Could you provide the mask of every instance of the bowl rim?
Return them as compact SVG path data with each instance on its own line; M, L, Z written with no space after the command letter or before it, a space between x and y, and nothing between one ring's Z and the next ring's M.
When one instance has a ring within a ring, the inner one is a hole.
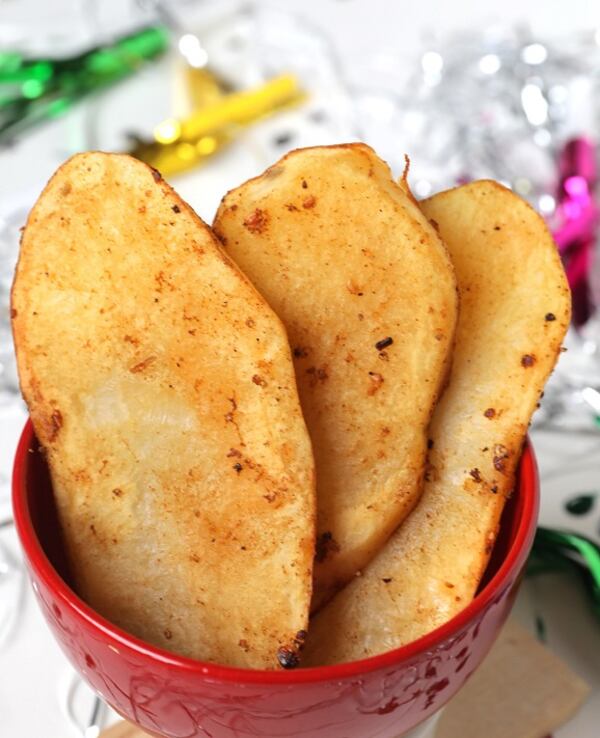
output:
M530 439L526 438L523 448L517 480L519 491L526 490L526 495L520 495L521 514L512 545L504 560L488 583L465 608L447 622L418 639L398 648L364 659L326 666L308 667L287 671L256 670L204 662L175 654L150 644L124 631L96 612L80 598L62 578L48 559L33 526L24 475L35 439L32 423L28 417L20 437L14 459L12 483L12 501L16 529L25 555L35 575L92 629L101 633L120 654L119 647L180 671L208 678L216 682L279 685L314 683L358 677L367 673L414 660L422 653L433 650L463 629L491 605L509 583L511 573L518 571L528 553L536 528L539 503L539 477L535 454Z

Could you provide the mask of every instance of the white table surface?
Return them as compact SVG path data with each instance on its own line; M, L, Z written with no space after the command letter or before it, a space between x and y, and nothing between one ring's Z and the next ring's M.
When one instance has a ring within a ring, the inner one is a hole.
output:
M472 0L409 3L380 0L292 0L280 4L306 17L331 35L345 69L351 69L357 58L371 56L379 49L402 50L410 59L428 30L438 30L483 25L499 18L499 11L490 12L490 5ZM65 697L74 674L52 639L28 590L23 617L9 645L0 649L0 736L19 738L69 738L83 735L66 716ZM555 738L597 738L600 722L600 624L594 620L577 582L551 575L525 585L515 609L519 619L533 629L536 617L543 616L548 645L593 687L592 698L568 725L555 732ZM542 472L543 490L541 524L556 527L573 526L591 536L600 537L600 510L576 520L564 514L564 499L579 492L600 490L600 436L533 432ZM53 170L68 155L84 145L81 140L82 119L94 113L93 104L81 107L66 118L38 129L11 150L0 151L0 216L18 205L30 203ZM280 127L298 127L293 114L259 125L206 168L173 180L179 191L209 222L223 191L260 171L276 157L270 140ZM564 5L543 0L502 0L502 16L505 21L524 20L541 33L556 34L600 24L600 4L576 0ZM17 402L0 408L0 520L8 514L7 487L15 445L25 418L24 408ZM116 95L115 106L128 110L142 110L142 117L157 115L147 101L170 74L168 63L162 64L161 71L142 76L132 85L125 84ZM343 115L320 130L302 128L294 145L337 141L352 137ZM0 538L19 560L20 554L13 530L0 531ZM75 701L82 723L90 706L90 695L83 689ZM117 12L126 4L111 0L102 4L102 13ZM4 14L0 8L0 32Z

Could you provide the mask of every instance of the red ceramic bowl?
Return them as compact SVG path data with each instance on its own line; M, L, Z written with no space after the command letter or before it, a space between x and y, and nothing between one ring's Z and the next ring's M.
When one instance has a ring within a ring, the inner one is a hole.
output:
M180 657L140 641L102 618L82 601L72 589L60 541L60 534L46 465L28 421L16 452L13 481L13 501L16 524L37 598L55 638L80 674L116 711L152 735L173 738L355 738L397 738L435 713L456 693L488 652L511 608L536 527L539 493L538 475L533 449L527 443L521 460L516 489L503 517L501 531L483 586L473 602L448 623L415 642L379 656L347 664L283 672L253 671L205 663Z

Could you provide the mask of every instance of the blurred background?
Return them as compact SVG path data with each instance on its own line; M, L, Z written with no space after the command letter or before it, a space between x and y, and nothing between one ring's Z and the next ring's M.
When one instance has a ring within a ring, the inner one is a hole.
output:
M517 616L593 687L592 696L577 716L554 735L558 738L596 738L600 719L600 271L597 171L600 133L600 4L590 1L506 0L494 6L474 0L401 2L377 0L291 0L277 3L218 0L0 0L0 734L29 737L94 736L110 716L75 678L47 634L23 581L8 499L11 458L26 413L19 398L9 325L9 290L18 249L19 229L49 176L70 154L89 149L130 152L158 168L208 223L225 191L264 170L292 147L358 140L371 144L399 176L409 155L411 163L409 180L417 198L474 178L494 177L524 196L546 219L560 249L573 291L574 320L558 367L531 430L544 481L540 531L528 579L518 602ZM38 708L28 709L33 692Z

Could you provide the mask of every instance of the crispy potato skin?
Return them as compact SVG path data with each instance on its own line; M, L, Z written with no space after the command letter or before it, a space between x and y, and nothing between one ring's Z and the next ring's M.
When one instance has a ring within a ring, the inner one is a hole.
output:
M130 157L89 152L72 158L55 173L30 214L25 230L12 294L13 326L22 389L39 439L46 451L78 592L99 612L129 632L166 649L203 660L253 668L279 668L278 648L297 648L297 633L306 629L311 591L315 517L314 472L310 443L299 405L290 352L283 326L255 289L221 250L208 228L154 171Z
M412 199L393 180L388 166L366 145L353 144L293 151L258 177L225 195L212 226L225 247L283 320L292 346L300 399L313 444L317 470L318 535L313 608L317 608L371 559L414 506L421 492L426 446L425 431L445 376L455 328L457 297L454 273L443 243Z
M461 304L450 382L436 410L429 433L432 442L421 502L363 574L335 598L312 622L304 664L311 665L350 661L401 646L433 630L465 607L474 596L492 549L504 503L513 486L515 470L530 418L558 355L570 318L570 294L558 253L542 219L519 197L493 181L480 181L439 194L421 203L424 214L435 223L448 248L457 273Z

